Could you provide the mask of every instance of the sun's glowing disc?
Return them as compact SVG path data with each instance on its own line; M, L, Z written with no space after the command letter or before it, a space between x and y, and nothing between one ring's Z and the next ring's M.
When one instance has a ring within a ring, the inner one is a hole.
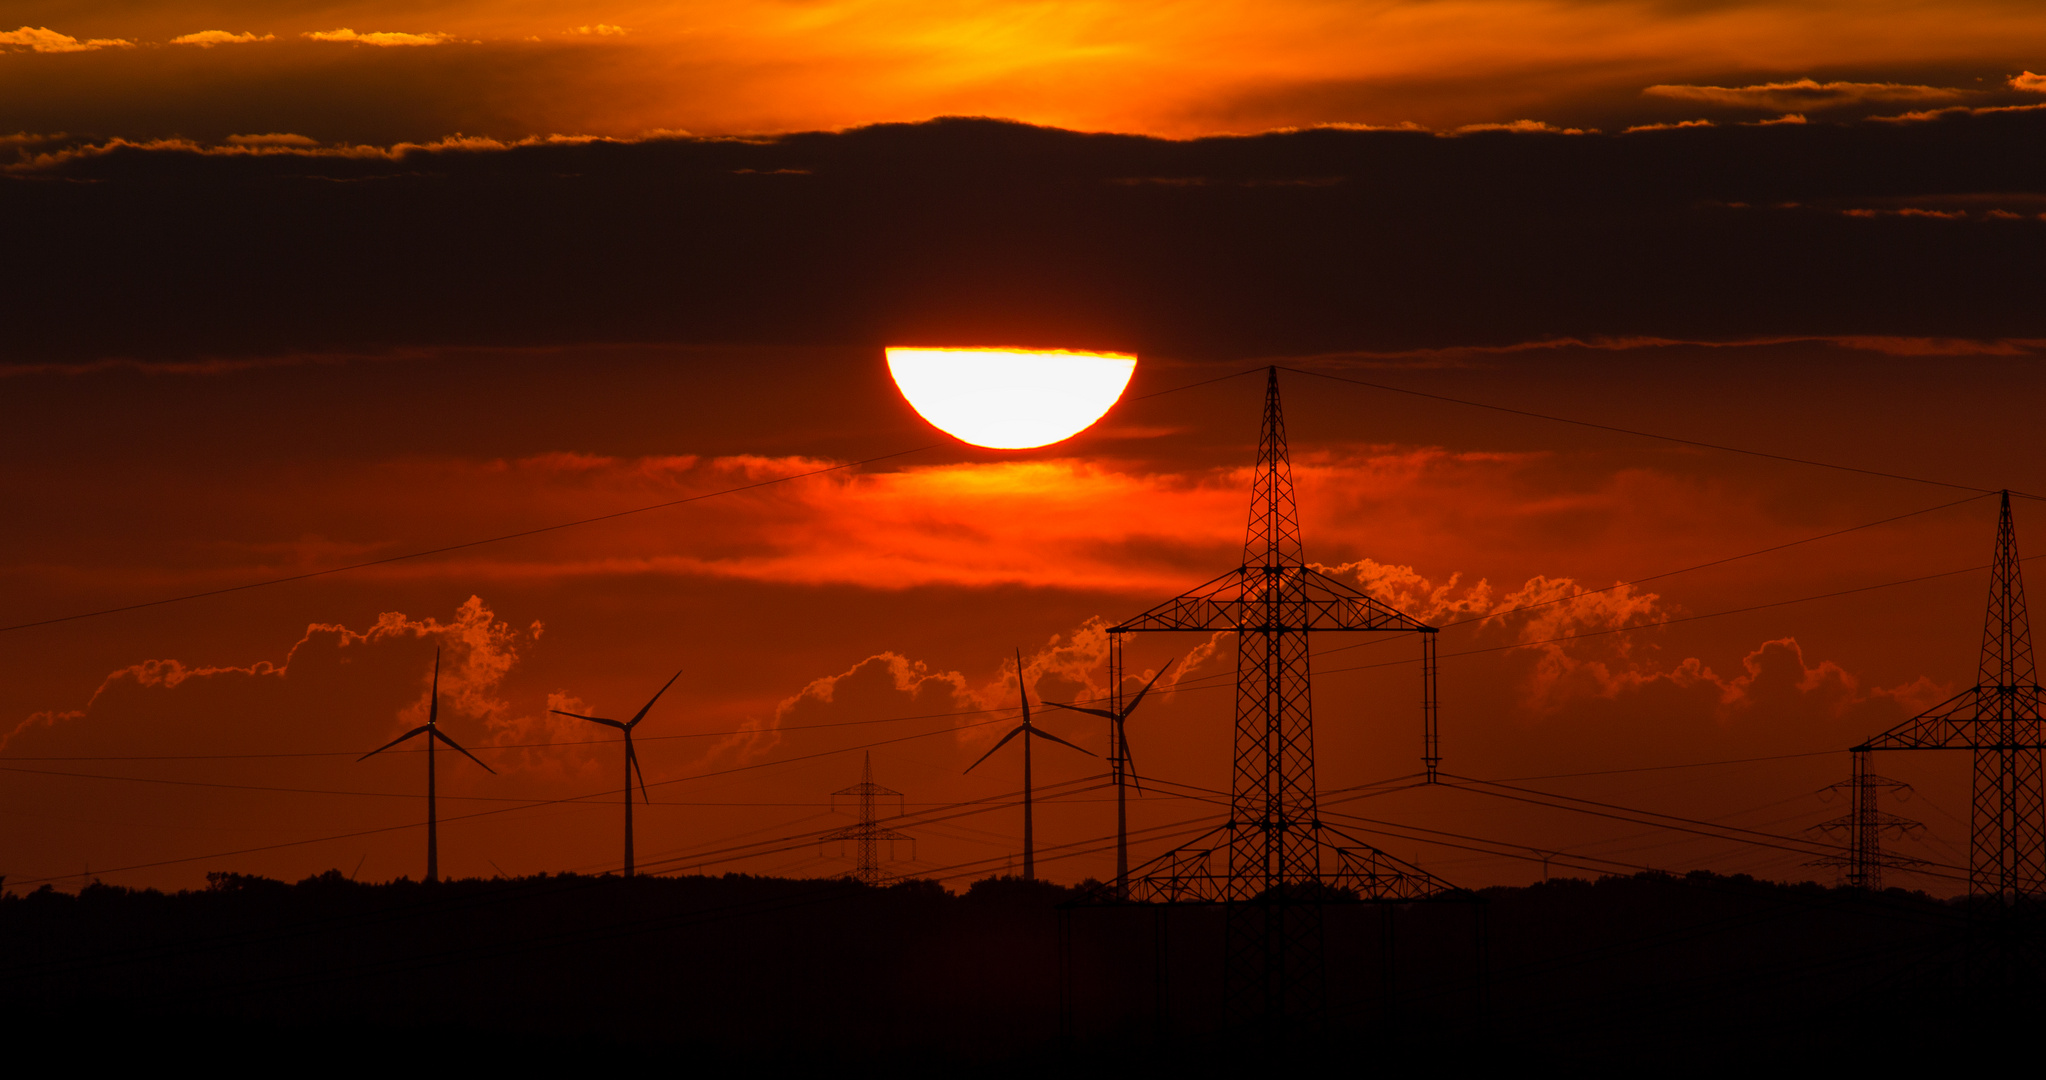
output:
M1129 354L1044 350L980 348L889 348L886 352L891 373L902 394L927 421L965 442L994 449L1022 449L1043 446L1071 437L1095 423L1116 403L1132 376L1138 358Z

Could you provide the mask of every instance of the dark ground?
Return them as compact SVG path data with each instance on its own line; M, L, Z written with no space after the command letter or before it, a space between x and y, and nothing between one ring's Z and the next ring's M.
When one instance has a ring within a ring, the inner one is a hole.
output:
M1214 1066L1237 1054L1264 1056L1258 1039L1228 1036L1222 1008L1222 918L1215 908L1173 908L1165 918L1162 997L1157 909L1068 905L1076 890L993 878L956 897L925 881L885 887L739 876L623 880L572 876L367 885L332 872L294 884L217 874L211 890L172 894L95 885L74 896L46 890L0 900L0 998L14 1060L169 1062L228 1058L337 1068L374 1061L471 1066L810 1064L846 1069L1096 1072L1109 1068ZM1329 1019L1302 1055L1347 1068L1556 1064L1671 1071L1774 1064L1950 1062L2027 1039L2042 996L2023 970L2014 981L1963 906L1897 890L1879 894L1697 874L1551 882L1484 892L1479 902L1324 907ZM1060 917L1067 927L1071 977L1061 1038Z

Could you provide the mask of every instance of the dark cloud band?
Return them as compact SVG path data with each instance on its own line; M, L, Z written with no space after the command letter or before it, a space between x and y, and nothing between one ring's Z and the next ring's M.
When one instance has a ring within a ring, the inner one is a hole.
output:
M2038 296L2046 111L1944 112L1918 122L1695 127L1618 135L1315 130L1174 142L963 119L761 139L458 141L387 149L311 147L273 133L222 147L184 143L76 145L17 137L0 198L16 247L0 292L12 362L184 359L429 345L624 342L879 344L912 339L1122 347L1197 358L1497 344L1566 336L1653 336L1704 341L1782 335L2014 339L2046 337ZM1940 213L1858 212L1938 205Z

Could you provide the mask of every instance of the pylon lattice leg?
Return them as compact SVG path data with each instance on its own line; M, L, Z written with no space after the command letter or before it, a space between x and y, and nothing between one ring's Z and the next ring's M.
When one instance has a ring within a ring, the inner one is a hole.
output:
M2009 902L2046 893L2046 866L2042 866L2042 855L2046 855L2046 835L2042 835L2042 825L2046 825L2046 789L2042 789L2041 751L2036 748L2003 746L1978 749L1973 754L1973 816L1970 849L1970 894Z

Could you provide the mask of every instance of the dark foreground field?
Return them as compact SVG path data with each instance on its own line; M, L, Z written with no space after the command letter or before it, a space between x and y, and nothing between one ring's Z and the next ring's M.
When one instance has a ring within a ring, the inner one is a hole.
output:
M210 890L170 895L95 885L74 896L46 891L0 899L0 995L12 1052L96 1061L206 1059L346 1067L348 1062L526 1065L801 1063L915 1072L960 1066L1072 1071L1152 1065L1193 1066L1270 1053L1256 1037L1229 1034L1222 1001L1222 921L1217 910L1064 906L1077 892L1008 878L983 881L959 896L922 881L889 886L737 876L674 879L562 877L368 885L331 873L293 884L223 874ZM2006 1043L2028 1053L2042 998L2026 964L1996 966L2001 950L1961 906L1895 890L1881 895L1695 874L1563 881L1485 892L1478 903L1324 907L1328 1014L1315 1041L1286 1040L1304 1058L1343 1069L1572 1061L1594 1066L1961 1062ZM1061 917L1068 971L1061 997Z

